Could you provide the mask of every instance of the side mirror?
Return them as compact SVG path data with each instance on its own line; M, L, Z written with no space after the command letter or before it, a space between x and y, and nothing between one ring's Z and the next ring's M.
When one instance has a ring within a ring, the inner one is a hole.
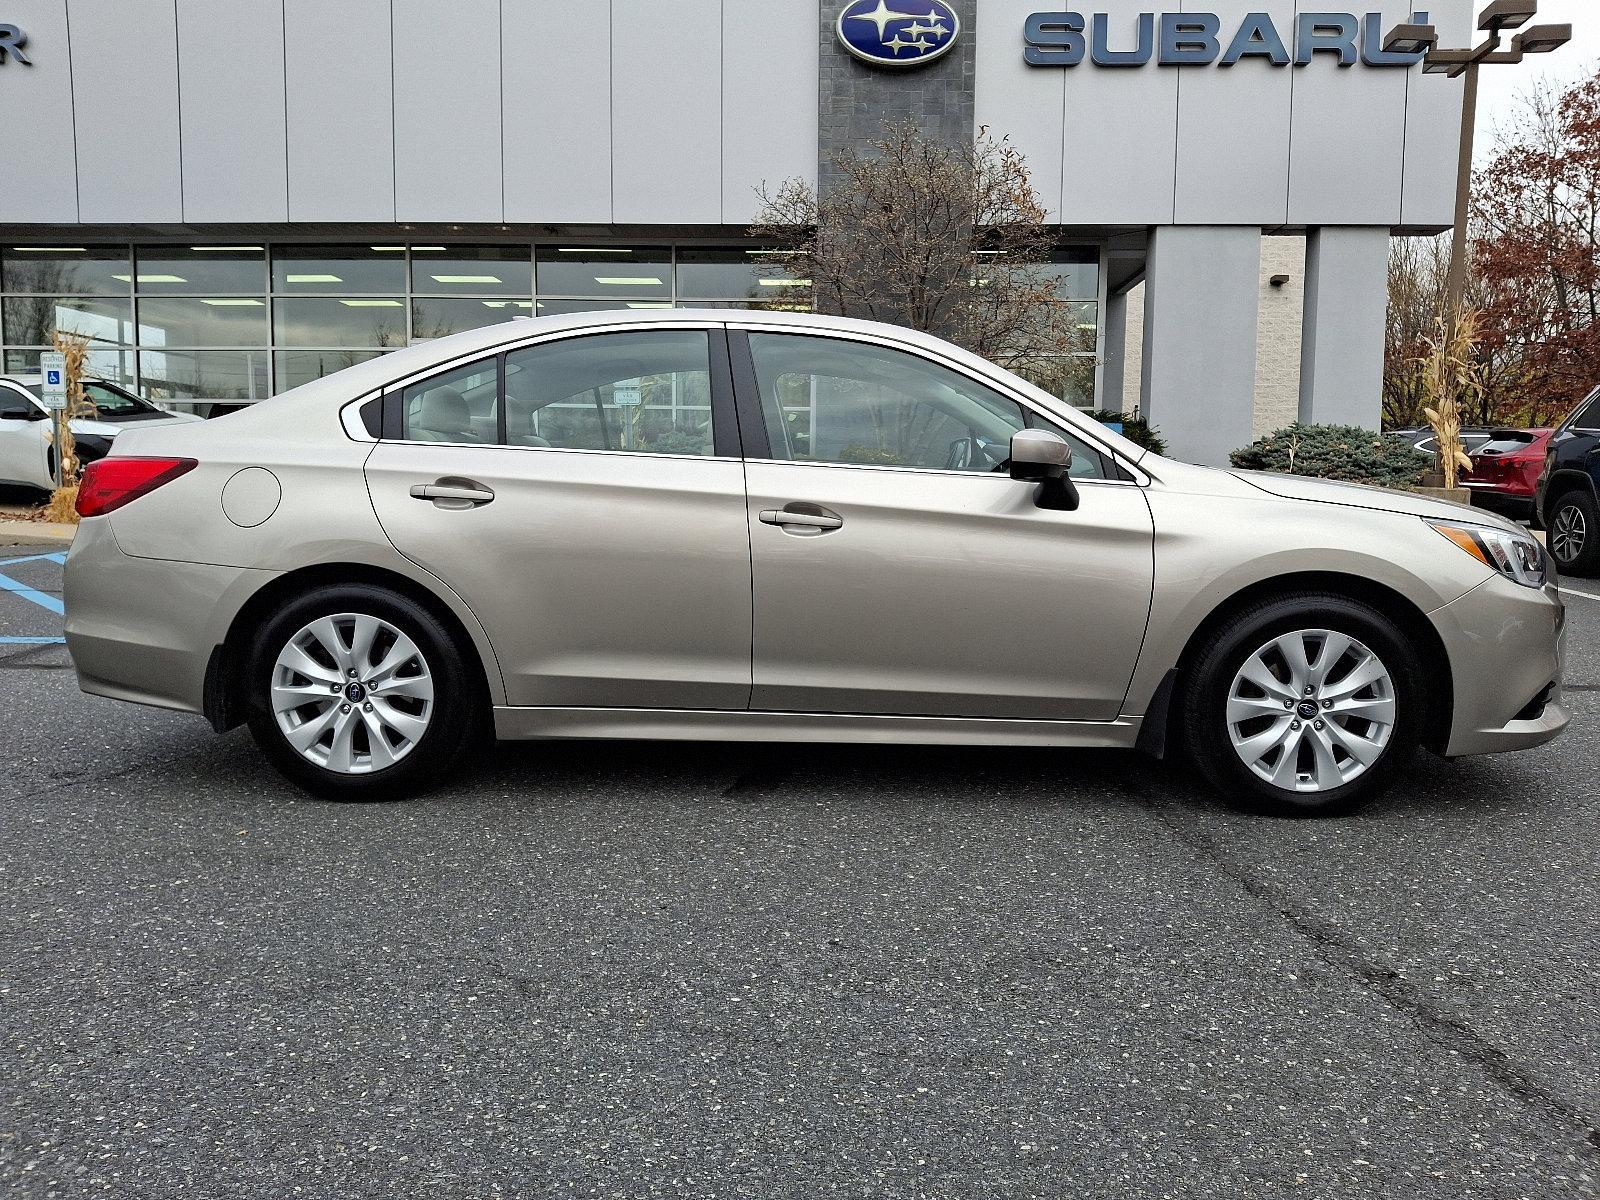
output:
M1010 443L1010 475L1015 480L1041 483L1034 501L1038 507L1058 511L1074 511L1079 505L1079 494L1069 475L1073 455L1071 446L1057 434L1043 429L1023 429L1014 434Z
M17 421L38 421L47 419L48 414L31 405L19 405L0 409L0 420Z

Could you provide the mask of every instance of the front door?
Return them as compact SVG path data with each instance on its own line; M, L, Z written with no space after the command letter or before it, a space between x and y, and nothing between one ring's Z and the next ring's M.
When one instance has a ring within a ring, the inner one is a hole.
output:
M1111 462L1072 435L1081 505L1070 513L1037 508L1036 485L1011 480L1004 467L1011 433L1044 420L969 375L909 352L867 341L753 332L747 335L754 371L742 370L741 386L759 392L760 414L748 402L743 412L766 431L767 457L746 464L755 612L752 708L756 710L1101 721L1117 717L1145 634L1153 581L1153 522L1141 488L1110 478Z
M667 328L598 333L544 342L424 379L399 392L403 437L380 442L366 464L378 519L397 548L455 589L478 616L494 646L511 705L720 709L746 709L750 685L750 571L743 484L721 330Z

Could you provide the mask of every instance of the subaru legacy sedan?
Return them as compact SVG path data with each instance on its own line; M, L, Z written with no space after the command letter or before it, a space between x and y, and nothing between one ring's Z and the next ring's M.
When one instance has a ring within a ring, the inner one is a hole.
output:
M1543 548L1524 531L1488 514L1412 495L1298 478L1200 468L1151 454L1006 371L937 339L891 326L805 314L678 310L519 320L410 347L205 424L124 431L112 455L88 467L65 583L67 640L84 691L203 714L219 732L246 723L271 761L310 792L336 798L398 797L441 782L482 730L506 739L636 738L1134 748L1191 762L1232 800L1284 814L1343 811L1382 788L1418 746L1449 757L1537 747L1563 731L1561 636L1565 614Z

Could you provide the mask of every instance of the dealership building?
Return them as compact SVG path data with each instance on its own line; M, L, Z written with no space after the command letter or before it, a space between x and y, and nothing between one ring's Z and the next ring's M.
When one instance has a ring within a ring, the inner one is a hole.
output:
M94 369L163 403L201 407L254 401L411 342L501 320L590 309L795 305L808 284L763 266L748 232L762 189L795 177L824 185L831 156L906 118L948 141L985 129L1022 149L1060 240L1053 271L1080 333L1070 370L1051 373L1075 405L1141 410L1182 457L1209 463L1287 419L1378 424L1389 237L1445 230L1452 221L1461 87L1385 41L1397 24L1432 21L1443 45L1466 45L1473 17L1467 0L1434 0L1429 14L1374 0L1348 13L1277 0L1122 0L1045 10L1037 0L452 0L0 0L0 107L11 144L0 182L0 341L7 370L27 369L58 327L91 337Z

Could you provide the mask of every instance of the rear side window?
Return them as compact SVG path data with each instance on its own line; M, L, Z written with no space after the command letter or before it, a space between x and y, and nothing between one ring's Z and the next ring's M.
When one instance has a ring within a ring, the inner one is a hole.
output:
M709 334L703 330L654 330L587 335L529 347L506 355L506 441L512 446L621 451L703 456L714 455Z
M401 413L404 439L413 441L492 445L498 441L499 387L498 360L491 358L434 376L405 388L401 394Z

